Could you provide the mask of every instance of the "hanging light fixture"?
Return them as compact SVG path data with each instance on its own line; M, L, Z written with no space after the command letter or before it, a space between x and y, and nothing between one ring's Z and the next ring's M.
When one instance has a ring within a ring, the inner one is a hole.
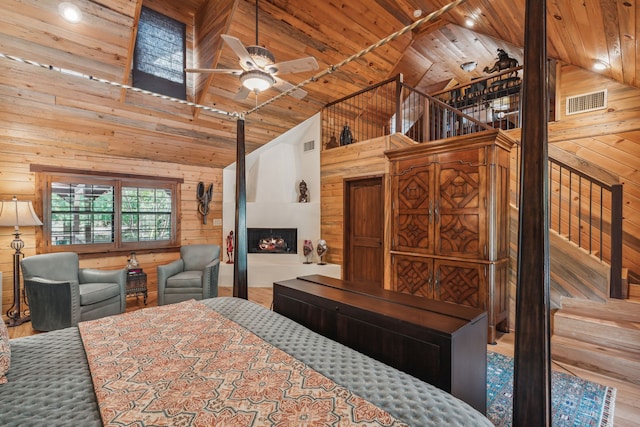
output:
M244 87L252 91L257 92L261 92L268 89L275 84L275 79L269 74L265 72L260 70L254 69L242 73L239 78Z

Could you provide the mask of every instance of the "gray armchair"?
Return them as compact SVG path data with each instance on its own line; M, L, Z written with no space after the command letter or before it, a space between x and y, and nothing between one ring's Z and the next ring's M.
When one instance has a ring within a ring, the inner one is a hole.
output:
M21 265L30 311L32 326L35 330L49 331L77 325L81 321L91 320L124 312L126 308L126 269L116 270L103 270L79 268L78 254L71 252L61 252L30 256L23 259Z
M164 305L194 299L199 300L218 296L218 281L220 261L220 245L197 244L182 246L180 250L181 258L168 264L157 267L158 293L158 305Z

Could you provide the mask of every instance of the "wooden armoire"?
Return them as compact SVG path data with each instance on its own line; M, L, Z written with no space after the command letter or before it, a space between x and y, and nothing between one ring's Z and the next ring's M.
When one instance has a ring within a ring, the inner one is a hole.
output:
M391 286L393 290L432 299L470 306L486 310L488 315L488 342L495 343L496 329L508 330L509 218L510 152L514 142L498 130L490 130L461 137L429 142L405 148L390 150L385 153L390 161L391 215Z

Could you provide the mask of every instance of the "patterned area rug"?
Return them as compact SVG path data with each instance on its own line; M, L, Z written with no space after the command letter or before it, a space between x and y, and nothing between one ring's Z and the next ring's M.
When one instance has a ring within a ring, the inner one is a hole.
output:
M616 389L588 381L583 379L559 372L553 371L552 376L552 425L557 427L580 426L609 427L613 426L613 418ZM487 416L496 427L512 426L513 358L496 353L488 352L487 377Z

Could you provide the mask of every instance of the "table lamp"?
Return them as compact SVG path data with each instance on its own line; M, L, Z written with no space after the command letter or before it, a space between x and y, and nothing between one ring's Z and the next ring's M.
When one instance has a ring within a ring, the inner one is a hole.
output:
M43 225L35 212L31 201L18 201L15 195L11 201L4 201L0 202L0 226L14 227L14 239L9 246L16 251L13 255L13 279L14 299L13 304L7 312L8 321L7 326L17 326L25 322L30 320L29 316L22 316L20 289L20 262L23 255L21 251L24 247L24 243L20 238L19 226L39 226Z

